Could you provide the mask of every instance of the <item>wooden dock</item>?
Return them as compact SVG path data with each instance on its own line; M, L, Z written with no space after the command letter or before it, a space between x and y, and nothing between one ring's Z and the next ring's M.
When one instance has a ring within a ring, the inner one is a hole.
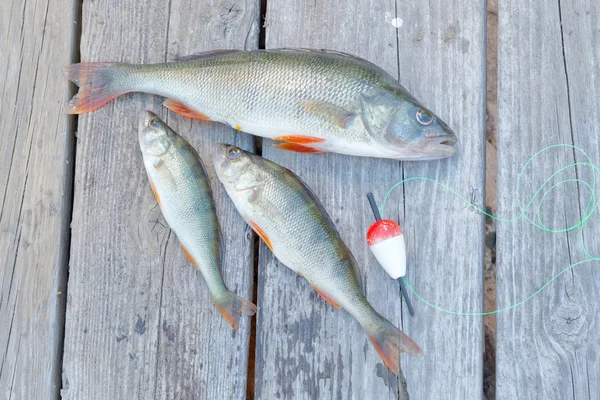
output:
M364 236L373 219L365 195L371 190L379 202L395 182L414 175L439 180L483 208L485 192L486 5L472 0L383 1L185 0L39 0L3 0L0 4L0 123L0 399L407 399L481 399L483 390L483 317L446 314L413 298L416 314L412 318L401 300L398 282L390 279L368 251ZM459 153L451 159L428 162L402 162L337 155L289 153L220 124L192 121L167 111L159 97L139 93L123 96L94 112L77 117L66 115L66 103L77 90L61 73L64 65L80 61L162 62L207 50L233 48L250 50L262 48L297 47L334 49L364 57L387 70L453 128L459 136ZM522 165L539 149L557 143L569 143L585 150L594 163L600 163L600 3L593 0L499 0L498 69L498 214L509 218L520 212L513 188ZM211 143L227 142L261 154L295 171L319 196L360 265L360 277L370 303L423 347L424 356L401 356L402 376L389 372L357 323L322 300L304 280L280 264L240 218L216 177L208 156ZM600 399L600 269L597 261L569 270L532 301L497 316L496 399ZM210 174L226 248L223 272L227 285L240 296L257 301L257 318L244 318L236 334L215 310L200 274L191 267L158 209L144 171L137 138L137 115L143 109L153 110L197 149ZM396 191L387 206L387 215L402 221L410 259L407 280L427 300L452 311L483 312L484 218L449 193L428 183L411 182ZM521 301L568 265L585 259L578 229L560 235L541 231L523 220L497 226L497 303L500 308ZM568 196L549 196L544 219L557 230L570 226L584 215L590 190L573 180ZM553 170L583 160L579 152L558 151L521 187L531 195ZM600 239L591 226L581 235L590 253L600 257ZM589 171L580 165L565 179L589 179ZM599 211L588 222L600 227Z

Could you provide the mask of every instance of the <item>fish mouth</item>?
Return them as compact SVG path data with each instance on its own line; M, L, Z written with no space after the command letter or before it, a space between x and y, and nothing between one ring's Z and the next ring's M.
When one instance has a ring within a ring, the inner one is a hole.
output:
M407 157L408 159L421 160L432 160L446 158L453 156L457 150L455 146L458 141L457 137L453 134L449 135L446 135L425 139L417 148L413 149L412 156Z
M437 145L441 145L453 147L458 141L457 137L455 135L451 135L449 136L445 136L437 138L434 138L433 143L437 142Z
M438 128L442 128L434 135L425 139L424 148L425 153L430 158L422 158L425 159L433 159L446 158L454 155L457 151L454 146L458 143L458 139L456 135L444 121L438 119Z

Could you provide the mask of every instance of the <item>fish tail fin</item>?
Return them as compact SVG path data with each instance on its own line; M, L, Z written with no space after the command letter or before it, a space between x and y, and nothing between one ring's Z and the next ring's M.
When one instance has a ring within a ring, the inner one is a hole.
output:
M369 339L373 344L380 357L388 368L397 375L400 369L399 364L399 351L414 355L424 354L417 344L409 337L387 320L381 316L377 314L377 320L364 327Z
M80 114L89 112L98 109L115 98L131 91L123 86L122 81L123 72L121 67L124 64L118 63L79 63L66 66L65 71L68 79L72 81L80 88L78 93L72 98L68 105L68 114Z
M228 323L237 331L239 326L239 320L242 316L246 315L250 316L255 314L258 307L251 302L240 297L231 292L227 291L225 295L217 299L213 297L213 301L216 307Z

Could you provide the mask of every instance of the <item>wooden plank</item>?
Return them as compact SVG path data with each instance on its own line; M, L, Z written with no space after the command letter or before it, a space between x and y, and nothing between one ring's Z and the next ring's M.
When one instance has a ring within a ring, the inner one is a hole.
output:
M422 346L426 354L420 357L401 357L409 393L415 398L482 398L482 319L447 316L416 303L416 316L411 318L402 310L398 284L390 279L368 251L364 236L373 219L365 195L372 190L380 202L388 188L404 176L423 175L440 180L465 193L479 205L483 203L484 6L466 1L455 2L451 5L438 1L411 6L403 3L347 1L343 6L328 0L300 3L269 0L266 21L266 48L295 47L329 48L359 55L381 66L400 79L419 98L429 105L457 131L461 140L459 154L451 160L404 164L389 160L366 159L332 154L320 155L294 154L275 149L270 141L264 141L263 155L293 170L314 189L358 260L367 297L377 310L403 329ZM257 323L257 363L255 385L257 398L403 398L407 396L405 382L387 370L359 326L349 316L325 303L304 280L277 262L265 246L261 244L259 264L259 317ZM388 216L401 217L407 237L410 257L417 258L407 279L429 299L452 309L480 311L482 302L482 256L483 220L450 196L428 185L415 183L405 189L405 204L400 204L402 190L398 191L388 206Z
M71 260L66 328L63 395L65 399L118 398L245 398L250 320L244 317L238 333L234 332L214 308L201 275L190 266L179 248L178 241L166 226L154 199L144 171L137 136L138 113L144 109L154 110L199 151L211 177L226 249L223 271L226 284L242 297L251 298L254 253L252 236L218 184L208 156L212 142L227 141L251 150L252 138L220 125L187 120L165 111L161 104L163 99L143 94L133 94L121 98L99 110L80 117ZM215 48L255 48L258 43L258 3L253 1L231 4L221 1L198 3L185 0L139 2L129 0L114 2L85 2L83 12L82 61L162 62L173 57Z
M66 274L68 250L68 227L71 206L72 156L73 141L72 120L64 114L69 85L62 77L61 67L70 62L74 31L73 18L75 1L69 0L51 0L34 2L12 1L0 2L0 117L3 132L0 136L0 282L0 399L58 399L60 387L60 357L63 330Z
M459 138L459 157L437 163L404 163L403 177L422 176L436 179L453 188L479 207L483 208L485 192L484 178L485 172L485 2L461 1L430 1L431 8L424 12L422 4L415 2L398 2L398 16L404 20L406 29L399 29L400 79L407 87L441 116L456 132ZM432 303L453 311L482 312L483 298L483 286L484 218L452 195L429 184L410 184L405 189L404 209L406 230L414 241L408 246L416 260L416 265L409 271L408 280ZM415 318L404 318L407 334L418 338L428 353L424 358L404 357L406 378L416 399L480 399L482 395L483 367L483 318L456 316L434 310L420 303Z
M513 188L520 168L535 152L547 146L559 143L570 143L586 150L596 165L600 160L599 136L600 116L600 55L593 45L600 42L600 5L593 0L548 2L506 0L499 3L499 48L498 213L506 216L519 214ZM516 310L499 315L497 321L497 398L591 399L600 398L598 355L600 351L600 296L598 289L600 274L596 262L579 266L563 275L537 297ZM497 236L497 300L500 307L517 302L526 297L567 266L587 258L582 249L578 230L560 234L545 233L522 221L514 224L499 224ZM542 208L542 218L548 227L563 229L579 220L584 213L590 195L585 186L572 183L563 185L549 195ZM540 158L539 163L522 178L521 197L525 204L547 177L560 168L584 158L570 150L557 150ZM585 243L594 256L599 256L600 240L594 233L600 220L597 212L584 231ZM580 166L575 173L572 168L557 176L551 183L576 177L587 180L592 178L589 169ZM533 210L528 216L535 218Z

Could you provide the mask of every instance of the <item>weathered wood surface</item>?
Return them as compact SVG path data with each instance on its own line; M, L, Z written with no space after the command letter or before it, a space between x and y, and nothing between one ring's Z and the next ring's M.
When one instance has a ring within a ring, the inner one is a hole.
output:
M365 195L372 190L380 202L388 188L404 176L423 175L440 180L464 193L480 206L483 202L484 24L484 6L470 1L448 2L433 1L426 7L402 3L349 1L342 3L324 0L302 3L271 0L267 3L266 48L297 47L329 48L359 55L385 68L450 124L460 134L460 154L450 160L404 164L389 160L364 159L333 154L319 155L294 154L274 148L269 140L264 142L263 155L293 170L312 187L325 206L358 261L367 297L377 310L403 329L422 346L426 354L420 357L402 356L402 365L411 398L480 399L482 391L482 319L447 316L416 302L416 315L413 319L401 307L398 283L390 279L368 251L363 235L373 220ZM378 399L406 397L404 383L386 368L358 324L347 315L324 302L303 279L277 262L267 248L260 244L257 337L256 398L335 398ZM483 219L440 190L424 184L413 183L403 191L399 189L388 207L388 215L401 218L408 242L409 255L414 258L408 278L429 300L455 310L480 311L482 302Z
M68 222L71 204L72 133L71 120L64 113L69 84L62 76L61 66L70 63L74 8L72 0L51 0L35 2L0 1L0 119L2 126L0 141L0 399L57 399L60 388L60 366L64 311L64 292L68 247Z
M499 2L499 41L498 214L506 217L518 215L517 202L514 196L514 185L521 166L537 151L546 146L558 143L571 143L585 150L596 164L600 161L600 52L600 4L594 0L547 2L506 0ZM600 295L598 289L600 271L596 262L579 266L563 275L537 297L516 310L499 315L497 321L497 399L600 399ZM515 224L497 224L498 307L502 307L519 301L533 292L554 275L569 265L587 258L582 250L578 230L560 234L543 232L522 221ZM542 219L550 228L563 229L579 220L584 213L590 194L584 185L564 184L548 197L542 208ZM537 189L554 171L575 161L584 161L583 157L568 150L559 150L542 157L534 172L530 168L522 180L522 201L525 205ZM596 233L600 217L597 212L584 233L586 246L594 256L600 255L600 240ZM592 178L588 167L567 170L552 181L576 178L588 180ZM528 212L527 216L534 217L534 212Z
M251 150L253 139L221 125L190 121L165 111L161 104L163 99L144 94L134 94L120 98L99 110L79 117L72 240L64 358L63 395L64 399L127 398L224 398L245 398L250 319L244 318L236 335L212 304L202 276L186 260L173 233L167 228L154 199L143 166L137 136L138 113L144 109L154 110L199 151L211 176L226 249L223 271L226 284L243 298L251 298L254 253L252 235L218 184L208 156L212 142L227 141ZM83 9L83 33L81 43L82 61L162 62L173 57L215 48L255 48L258 44L259 3L255 1L242 2L144 1L127 0L114 2L85 2Z

